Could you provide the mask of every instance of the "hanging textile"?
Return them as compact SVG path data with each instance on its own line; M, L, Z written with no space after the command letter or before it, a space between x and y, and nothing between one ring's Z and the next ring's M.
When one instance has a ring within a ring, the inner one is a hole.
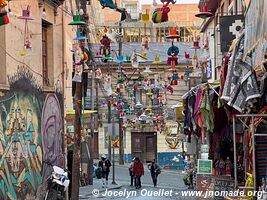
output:
M230 59L230 62L228 68L227 75L221 99L227 101L230 106L234 108L240 112L245 112L246 106L249 101L256 98L260 97L260 93L259 93L257 84L255 76L252 72L251 60L248 58L244 63L243 59L244 37L244 33L242 33L235 47L234 52Z
M202 124L205 129L206 127L206 131L211 132L213 131L214 127L214 114L213 109L211 105L211 102L209 98L209 89L208 84L203 91L202 96L202 100L200 106L200 112Z
M194 108L194 120L195 122L198 127L202 127L202 123L201 116L200 108L203 98L204 88L202 87L200 87L197 92L196 95L196 100Z

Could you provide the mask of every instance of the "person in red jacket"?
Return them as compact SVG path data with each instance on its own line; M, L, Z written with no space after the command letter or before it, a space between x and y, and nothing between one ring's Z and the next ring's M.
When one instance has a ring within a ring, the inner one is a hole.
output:
M135 174L136 180L136 189L141 188L141 176L144 175L144 168L143 164L138 157L136 157L134 162L133 169L133 173Z

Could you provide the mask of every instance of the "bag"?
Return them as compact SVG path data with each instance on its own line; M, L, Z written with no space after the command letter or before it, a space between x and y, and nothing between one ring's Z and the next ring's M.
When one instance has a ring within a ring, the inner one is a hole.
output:
M188 178L186 175L183 179L185 185L189 185Z
M161 172L161 168L157 168L156 173L156 174L160 174Z
M161 173L161 169L157 163L155 166L155 172L156 174L160 174Z
M101 167L99 167L97 168L95 174L96 172L96 177L99 179L103 178L102 177L102 171Z

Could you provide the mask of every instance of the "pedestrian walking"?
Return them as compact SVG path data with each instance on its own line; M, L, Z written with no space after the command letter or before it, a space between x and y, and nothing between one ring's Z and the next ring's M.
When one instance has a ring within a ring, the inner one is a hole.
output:
M108 183L108 178L110 170L111 164L111 162L107 159L106 155L102 155L98 165L101 169L102 177L102 185L103 183L102 187L104 187L102 188L107 187Z
M130 186L136 186L135 175L133 172L133 167L135 159L135 156L132 160L132 161L129 168L129 174L131 178L131 182Z
M136 189L142 188L141 187L141 176L144 175L144 168L143 164L138 157L136 157L134 162L133 169L133 173L135 174L136 182Z
M156 164L155 158L150 165L148 165L149 170L151 171L151 175L154 186L155 188L157 185L157 178L160 173L161 173L161 169L157 163Z

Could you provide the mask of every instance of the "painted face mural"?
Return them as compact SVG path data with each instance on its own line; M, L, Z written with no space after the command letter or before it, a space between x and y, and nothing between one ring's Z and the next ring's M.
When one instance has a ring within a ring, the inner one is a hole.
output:
M35 97L32 96L16 95L3 101L0 110L1 117L0 130L0 199L22 199L26 197L29 198L34 197L38 186L41 182L42 151L42 147L40 131L40 123L38 120L38 116L40 116L40 109Z
M64 158L62 148L62 142L63 126L60 106L58 100L56 96L51 94L52 95L48 95L46 99L43 107L42 118L42 124L43 146L44 154L43 156L45 161L53 165L59 166L62 167L64 166ZM43 179L44 181L49 174L50 176L49 168L50 167L45 164L43 166Z

